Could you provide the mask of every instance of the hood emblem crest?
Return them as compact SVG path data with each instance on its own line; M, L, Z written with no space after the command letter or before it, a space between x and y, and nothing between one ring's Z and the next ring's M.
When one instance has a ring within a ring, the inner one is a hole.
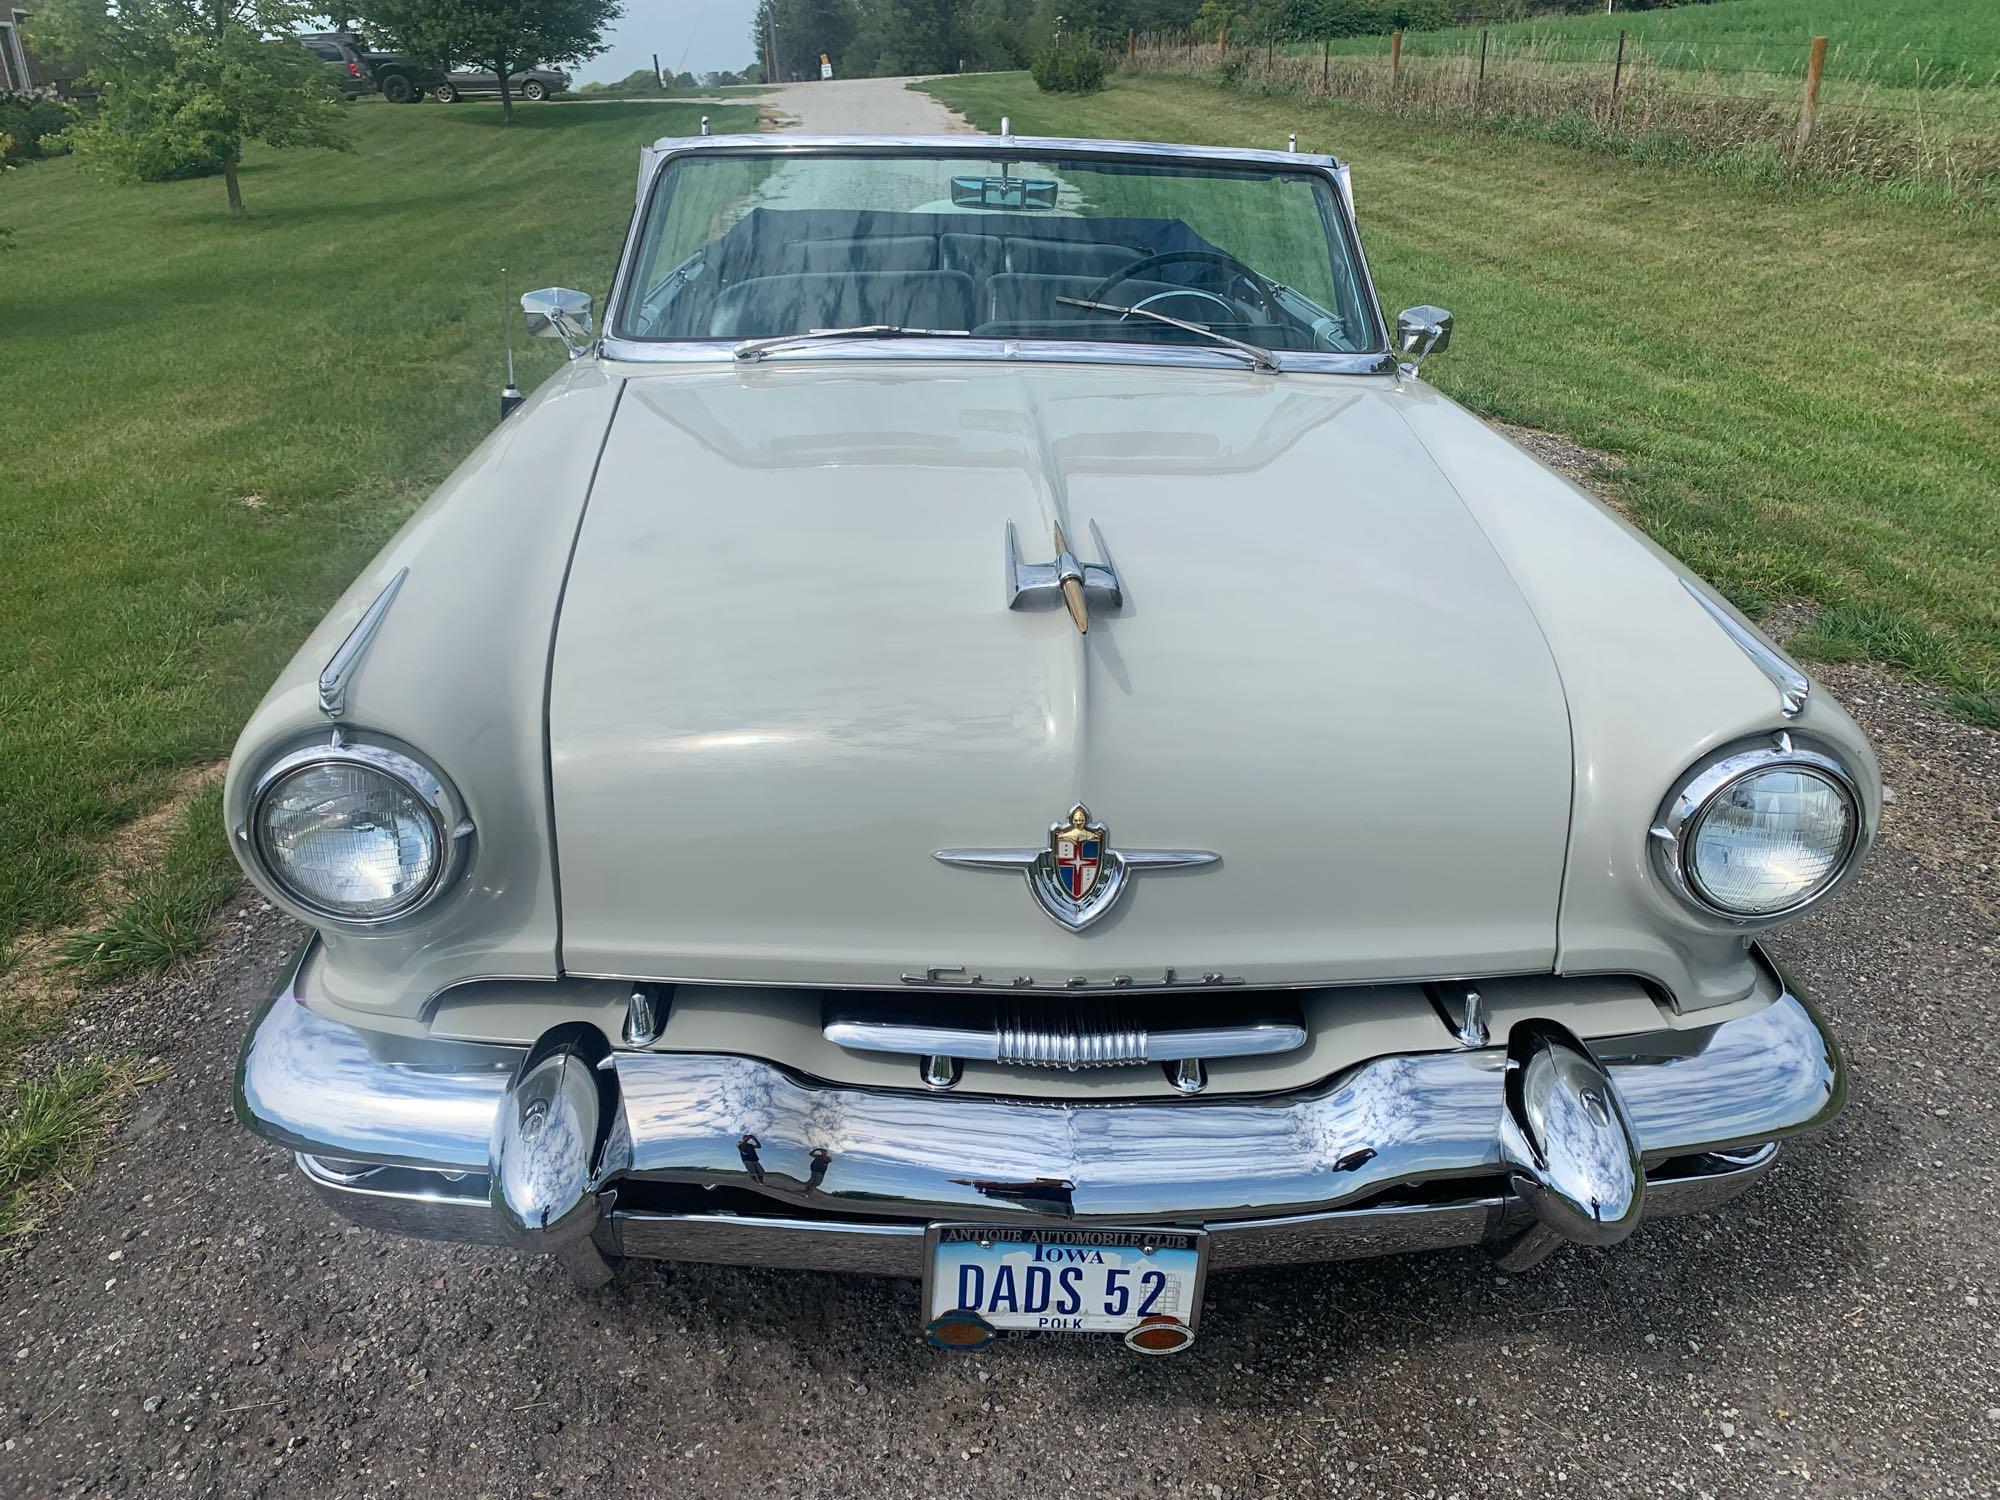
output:
M1221 856L1210 851L1165 849L1113 850L1104 823L1093 822L1087 806L1076 804L1062 820L1050 825L1046 844L1039 848L976 848L939 850L933 855L939 862L962 867L1021 870L1036 902L1049 917L1070 931L1081 931L1107 914L1119 900L1134 870L1198 866L1217 862Z

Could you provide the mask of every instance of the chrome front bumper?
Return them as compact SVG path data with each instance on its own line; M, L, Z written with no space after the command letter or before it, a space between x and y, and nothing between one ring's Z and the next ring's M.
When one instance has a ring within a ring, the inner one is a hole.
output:
M1481 1244L1522 1265L1563 1242L1612 1243L1644 1218L1708 1208L1740 1193L1770 1166L1778 1140L1830 1120L1844 1102L1843 1065L1815 1010L1789 987L1759 1011L1712 1025L1579 1043L1551 1021L1517 1025L1507 1046L1377 1057L1306 1091L1274 1096L1091 1103L860 1089L813 1081L751 1057L613 1050L595 1027L556 1027L531 1048L449 1046L422 1063L378 1059L361 1031L316 1014L297 998L297 971L255 1024L238 1070L237 1111L250 1129L293 1150L310 1184L355 1221L422 1236L503 1244L558 1255L587 1281L606 1274L606 1255L920 1275L925 1226L933 1220L1206 1225L1215 1269Z

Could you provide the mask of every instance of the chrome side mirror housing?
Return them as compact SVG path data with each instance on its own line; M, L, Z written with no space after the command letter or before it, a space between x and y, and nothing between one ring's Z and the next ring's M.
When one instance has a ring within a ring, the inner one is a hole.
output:
M561 338L572 360L586 352L593 327L593 299L589 294L566 288L546 288L523 294L520 300L526 329L533 336Z
M1396 320L1396 343L1398 352L1407 357L1404 369L1414 375L1425 357L1448 348L1453 325L1453 316L1448 310L1430 305L1421 305L1400 311Z

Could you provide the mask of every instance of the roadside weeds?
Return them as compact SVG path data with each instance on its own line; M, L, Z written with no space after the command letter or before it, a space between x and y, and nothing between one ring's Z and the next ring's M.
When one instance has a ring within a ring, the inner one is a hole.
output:
M38 1206L70 1191L84 1178L111 1133L118 1111L139 1085L159 1075L141 1076L135 1060L126 1057L59 1063L41 1075L15 1082L0 1094L0 1251L30 1234L39 1220Z
M242 882L221 827L222 765L216 763L181 775L166 802L120 832L105 850L106 864L76 926L27 934L0 956L0 1250L28 1235L39 1218L39 1206L66 1193L82 1180L129 1097L151 1078L129 1054L56 1044L57 1058L36 1057L66 1022L105 999L106 987L120 981L160 977L203 954L214 932L217 915L239 891Z
M99 982L164 971L174 963L194 956L205 945L211 918L234 894L242 877L222 834L221 780L207 773L194 792L172 809L172 829L156 861L123 878L124 891L119 905L102 924L73 931L62 940L58 962L88 981Z

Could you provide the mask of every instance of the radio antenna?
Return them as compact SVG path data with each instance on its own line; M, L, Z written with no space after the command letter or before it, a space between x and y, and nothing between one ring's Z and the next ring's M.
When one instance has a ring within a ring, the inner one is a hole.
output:
M503 340L506 362L506 378L500 399L501 416L503 420L515 409L521 405L525 399L516 384L511 339L512 322L507 267L501 267L503 302L502 312L503 322Z

